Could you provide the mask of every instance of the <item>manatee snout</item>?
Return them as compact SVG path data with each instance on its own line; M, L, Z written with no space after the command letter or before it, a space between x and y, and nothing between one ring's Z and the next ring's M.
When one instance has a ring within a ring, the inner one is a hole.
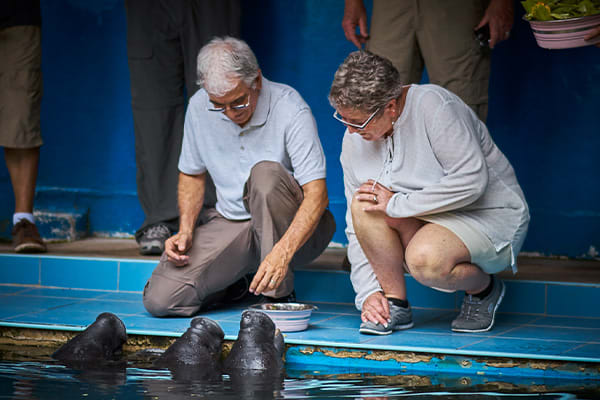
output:
M184 334L180 337L156 360L155 365L162 367L168 367L176 365L206 365L210 367L217 368L220 357L224 334L221 328L215 321L202 317L197 317L192 320L189 327Z
M245 310L242 315L238 337L224 363L225 370L229 373L239 373L239 371L267 371L272 374L277 374L282 370L283 362L284 340L279 330L275 331L275 325L269 316L262 312L253 310Z
M55 352L52 357L61 361L83 362L98 361L109 361L118 359L122 353L122 346L127 340L126 328L122 321L115 315L111 313L106 312L99 314L95 321L82 332L73 338Z
M275 329L275 325L271 318L266 314L260 311L251 310L247 310L243 312L242 317L240 323L240 329L251 329L264 331L267 335L273 335Z

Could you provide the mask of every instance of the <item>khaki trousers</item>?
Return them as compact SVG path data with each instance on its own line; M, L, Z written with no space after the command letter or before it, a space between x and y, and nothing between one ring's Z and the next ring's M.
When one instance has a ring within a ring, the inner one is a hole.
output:
M482 18L489 2L488 0L374 0L370 32L370 39L367 45L367 50L391 60L399 71L403 84L419 83L425 66L430 82L446 88L457 95L474 110L484 123L487 116L490 67L491 54L489 49L480 46L474 35L474 28Z
M0 146L9 148L24 149L37 148L43 144L40 127L40 111L42 95L41 46L41 30L39 26L15 26L0 29Z
M201 214L201 224L195 231L188 265L180 268L168 261L165 253L144 288L143 302L147 310L154 316L190 316L195 314L204 306L209 305L217 294L247 274L256 270L262 261L287 230L303 199L302 189L289 173L277 162L261 161L253 167L244 189L244 204L251 216L251 220L235 221L226 219L213 208L204 210ZM281 297L290 294L293 289L293 268L308 263L320 255L329 243L335 230L335 222L330 212L326 210L313 234L292 259L288 273L277 290L263 293L272 297Z

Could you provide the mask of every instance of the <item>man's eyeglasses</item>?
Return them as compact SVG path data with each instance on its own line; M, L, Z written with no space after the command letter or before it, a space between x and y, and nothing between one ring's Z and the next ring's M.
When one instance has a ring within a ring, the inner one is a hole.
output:
M381 107L380 107L376 110L375 110L365 122L359 125L360 124L355 124L347 121L343 119L341 115L335 110L333 114L333 117L344 125L359 129L364 129L381 109Z
M246 108L250 105L250 93L248 93L247 96L247 100L244 104L243 101L243 97L241 100L237 100L229 104L219 107L208 107L207 109L208 111L217 112L225 112L228 108L232 110L240 110Z

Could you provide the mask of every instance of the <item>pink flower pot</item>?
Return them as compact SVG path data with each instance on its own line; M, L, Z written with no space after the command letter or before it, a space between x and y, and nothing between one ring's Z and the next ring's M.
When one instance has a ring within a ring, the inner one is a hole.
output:
M580 47L600 43L600 35L588 41L583 39L593 28L600 26L600 14L596 15L567 19L563 20L541 21L528 21L532 29L535 39L540 47L550 49L559 49Z

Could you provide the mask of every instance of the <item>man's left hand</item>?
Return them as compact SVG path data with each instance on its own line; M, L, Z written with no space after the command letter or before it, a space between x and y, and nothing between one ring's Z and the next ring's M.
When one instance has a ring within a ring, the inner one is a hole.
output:
M278 288L287 274L289 261L284 251L281 251L276 245L269 254L268 254L260 265L250 285L249 290L252 294L259 295L265 291L270 291Z
M488 24L490 33L489 46L491 49L498 43L509 38L514 20L514 9L513 0L491 0L489 5L482 19L474 29L476 30Z
M364 211L370 212L375 211L380 211L386 213L387 205L394 193L384 186L372 180L368 180L367 182L362 184L358 189L355 195L356 199L371 204L364 207Z

